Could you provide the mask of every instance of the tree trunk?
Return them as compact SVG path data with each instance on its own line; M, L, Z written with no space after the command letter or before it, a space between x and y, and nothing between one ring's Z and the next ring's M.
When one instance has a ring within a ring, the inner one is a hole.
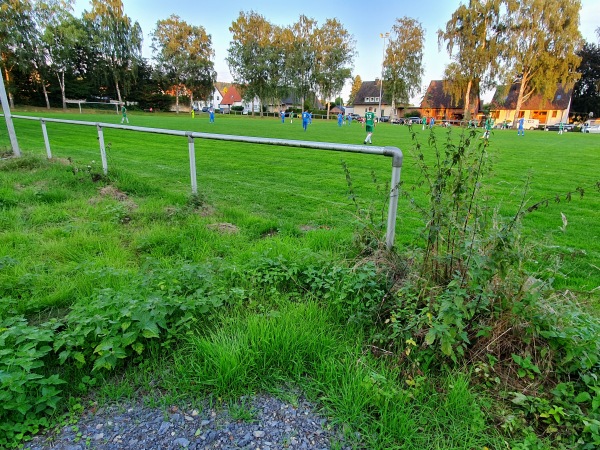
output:
M515 116L513 120L513 128L516 128L519 117L519 114L522 106L525 88L526 86L527 77L524 74L522 78L520 84L515 113Z
M65 89L64 76L64 71L58 73L57 76L60 88L61 88L62 104L63 110L67 110L66 101Z
M44 79L42 77L42 84L43 92L46 104L47 109L50 110L50 105L49 101L48 94L45 83Z
M122 102L121 94L120 92L119 83L116 77L115 78L115 85L117 93L118 101L120 105Z
M469 112L470 104L470 95L472 84L472 80L469 80L468 83L465 95L465 99L464 102L465 106L463 118L465 120L470 120L470 110Z
M12 93L11 93L10 89L7 89L9 104L12 109L14 109L14 98ZM10 72L7 67L6 69L5 67L5 72L6 88L10 87Z

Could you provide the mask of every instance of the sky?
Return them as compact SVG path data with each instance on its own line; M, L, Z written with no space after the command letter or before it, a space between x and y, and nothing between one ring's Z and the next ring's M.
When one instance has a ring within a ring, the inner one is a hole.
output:
M151 34L156 27L156 23L174 14L191 25L202 25L211 36L215 57L214 62L218 81L229 82L233 81L225 60L232 36L229 30L230 24L238 18L240 11L247 12L253 10L275 25L288 26L296 22L301 14L314 19L321 25L328 19L337 18L355 39L357 54L354 63L353 76L359 75L363 81L370 81L381 76L384 44L380 34L390 31L396 19L405 16L418 20L425 30L425 40L423 61L425 71L420 88L422 92L411 99L412 104L419 104L430 81L442 79L445 66L450 60L445 48L438 49L437 30L443 27L463 0L430 0L420 1L392 0L387 2L346 0L338 1L317 0L277 1L255 0L251 1L229 0L223 2L202 0L123 0L125 14L139 23L144 34L143 57L151 59ZM582 0L582 10L580 16L580 31L587 42L600 42L594 30L600 26L600 0ZM90 0L76 0L74 13L79 17L84 10L91 10ZM342 98L347 101L350 90L350 80L342 92ZM489 92L482 94L483 101L490 101L493 93Z

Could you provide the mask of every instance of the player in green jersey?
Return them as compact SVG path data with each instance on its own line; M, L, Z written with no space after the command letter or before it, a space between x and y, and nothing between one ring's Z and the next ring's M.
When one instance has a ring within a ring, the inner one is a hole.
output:
M369 108L369 111L365 113L365 123L366 127L367 135L364 141L364 144L372 144L371 138L374 130L375 124L375 114L376 113L372 112L372 108Z

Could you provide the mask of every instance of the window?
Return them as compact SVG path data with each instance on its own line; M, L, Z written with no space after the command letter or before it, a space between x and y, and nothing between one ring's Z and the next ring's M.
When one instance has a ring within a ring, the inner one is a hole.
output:
M556 110L552 112L552 117L555 118L557 117L558 110L557 112Z
M374 97L373 100L375 102L379 102L379 97Z

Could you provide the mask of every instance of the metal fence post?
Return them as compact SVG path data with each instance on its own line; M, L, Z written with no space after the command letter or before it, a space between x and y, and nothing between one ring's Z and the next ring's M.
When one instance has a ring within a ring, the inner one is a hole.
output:
M103 171L104 175L108 174L107 160L104 140L102 126L99 124L97 124L98 136L100 148Z
M189 154L190 166L190 173L192 189L192 194L196 195L198 193L197 184L196 164L195 159L195 152L194 139L191 132L187 133L188 141Z
M41 119L41 124L46 150L48 159L51 159L52 157L50 145L47 132L46 124L44 119Z
M389 203L386 236L386 246L387 250L391 250L394 245L398 202L399 192L399 188L403 158L402 152L394 148L385 148L392 154L392 176L390 190L390 198Z
M10 108L7 95L5 88L4 81L0 74L0 101L1 101L8 132L9 137L14 155L20 157L21 155L11 115Z

